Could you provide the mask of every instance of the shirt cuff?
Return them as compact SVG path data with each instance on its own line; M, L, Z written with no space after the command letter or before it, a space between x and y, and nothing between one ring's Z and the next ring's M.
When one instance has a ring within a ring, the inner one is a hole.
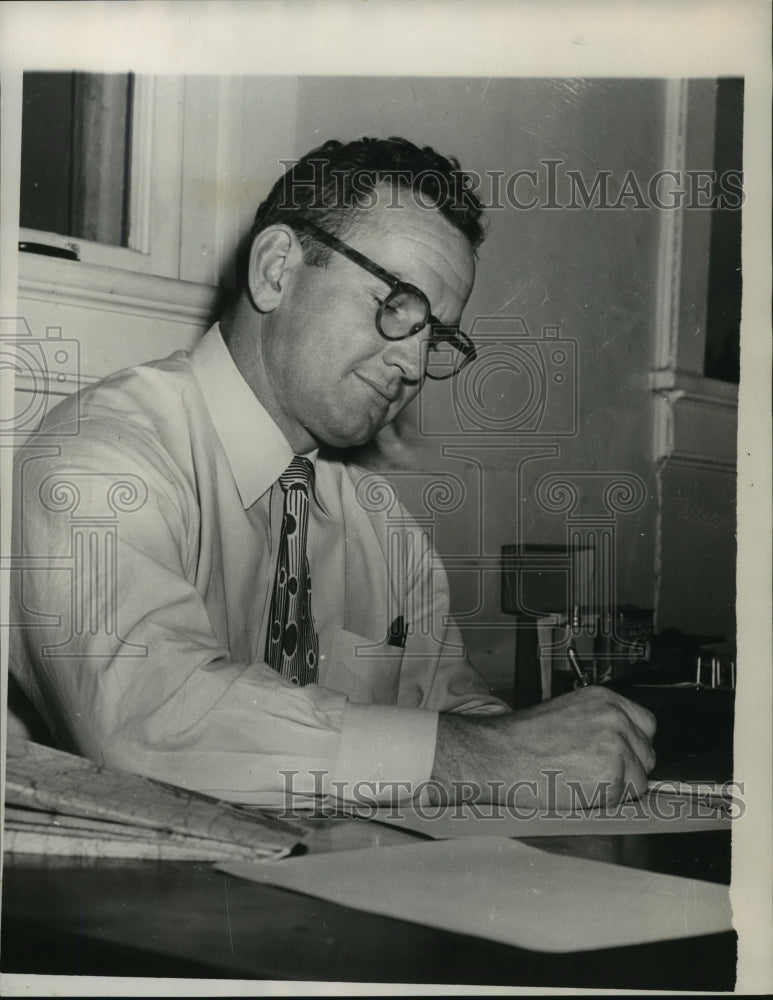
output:
M362 805L385 804L410 800L430 778L434 760L439 713L430 710L391 706L370 705L348 702L344 710L342 730L338 753L328 791L335 798Z

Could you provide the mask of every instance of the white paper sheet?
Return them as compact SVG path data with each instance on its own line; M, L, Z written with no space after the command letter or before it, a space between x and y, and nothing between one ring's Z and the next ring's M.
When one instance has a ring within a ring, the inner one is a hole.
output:
M267 864L226 863L216 866L222 871L260 883L271 884L371 912L530 949L551 952L587 950L694 936L732 929L728 887L593 861L551 854L513 840L496 837L475 837L291 858Z

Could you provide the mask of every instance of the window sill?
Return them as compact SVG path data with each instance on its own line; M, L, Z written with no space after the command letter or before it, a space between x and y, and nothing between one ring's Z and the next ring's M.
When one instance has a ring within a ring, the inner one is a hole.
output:
M87 308L104 309L171 321L206 323L213 314L220 290L214 286L128 271L117 268L19 253L19 298L48 302L65 303Z

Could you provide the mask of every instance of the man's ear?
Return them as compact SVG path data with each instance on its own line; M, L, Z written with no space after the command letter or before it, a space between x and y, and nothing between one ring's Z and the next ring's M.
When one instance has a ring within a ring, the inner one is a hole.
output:
M250 251L248 267L248 288L254 304L260 312L269 312L278 307L290 276L303 259L303 251L299 241L291 228L283 225L272 225L258 233L253 241Z

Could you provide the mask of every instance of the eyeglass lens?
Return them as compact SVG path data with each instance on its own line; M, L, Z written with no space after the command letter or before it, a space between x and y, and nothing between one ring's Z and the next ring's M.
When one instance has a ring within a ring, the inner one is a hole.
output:
M422 294L406 289L397 288L386 298L380 308L378 316L378 326L383 336L389 339L403 339L416 333L423 329L429 320L430 312L428 302ZM439 339L427 344L426 371L427 376L434 379L444 379L453 376L464 366L466 359L462 353L447 340Z
M402 289L397 289L391 293L383 303L380 310L380 328L383 335L389 339L402 339L420 331L427 323L429 316L429 307L426 299L413 292Z

